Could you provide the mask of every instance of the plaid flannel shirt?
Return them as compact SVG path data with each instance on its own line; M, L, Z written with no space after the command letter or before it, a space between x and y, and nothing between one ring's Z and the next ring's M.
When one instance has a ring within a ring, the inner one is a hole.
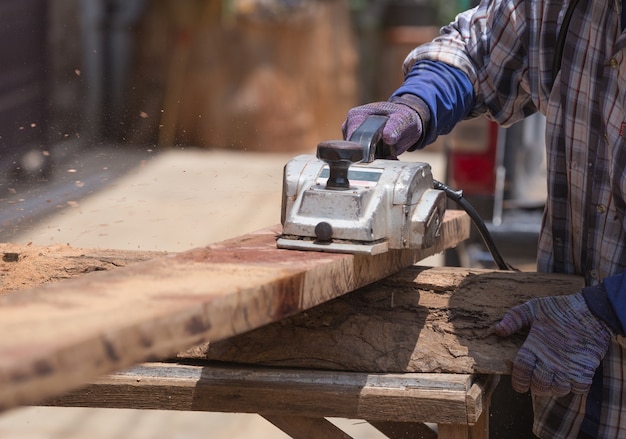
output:
M589 286L624 270L626 265L626 35L620 28L621 0L581 0L573 14L563 51L561 69L553 84L551 72L558 33L569 2L565 0L483 0L479 6L458 16L452 24L443 28L437 39L412 51L403 65L406 74L418 60L440 61L465 71L472 83L475 96L475 104L472 115L485 114L506 127L537 110L547 117L547 136L548 196L538 249L538 271L583 274ZM626 343L623 337L616 336L602 365L602 391L598 438L626 438ZM534 431L539 437L552 439L576 437L585 416L587 395L570 395L563 398L534 397L535 422Z

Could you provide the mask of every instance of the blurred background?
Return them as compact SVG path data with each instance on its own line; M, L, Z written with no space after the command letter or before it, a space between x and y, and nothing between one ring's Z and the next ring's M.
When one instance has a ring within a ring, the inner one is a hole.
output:
M62 243L80 247L182 251L279 223L282 165L299 153L313 153L319 141L341 138L341 125L349 108L367 102L386 99L402 82L402 62L412 48L431 39L459 12L475 5L468 0L0 0L0 242L41 245ZM406 159L430 162L436 178L461 188L482 214L511 261L532 268L545 191L542 126L540 117L506 131L483 118L464 123L426 150L406 155ZM127 412L45 408L28 408L0 416L0 437L86 437L158 437L281 437L279 432L256 416ZM472 266L494 266L474 231L471 240L435 263ZM357 421L342 421L364 438L380 437Z
M439 26L450 21L458 11L470 5L468 1L400 0L104 0L4 0L0 2L0 144L0 241L45 243L61 241L76 245L121 245L113 238L127 232L111 226L127 219L111 218L101 241L76 240L77 235L99 236L91 224L90 230L65 229L67 233L59 233L58 221L49 222L45 232L34 231L42 221L78 209L86 198L110 189L113 183L164 157L181 161L181 154L214 178L192 180L179 169L159 173L160 209L176 204L179 218L184 207L180 188L209 191L221 185L232 188L229 176L250 192L258 188L253 183L236 180L237 170L263 161L261 177L269 175L278 183L267 190L279 190L283 163L296 154L313 152L320 140L341 138L340 127L349 108L373 100L385 100L402 81L401 64L410 49L436 36ZM278 222L279 216L255 216L238 210L231 215L245 215L255 226ZM176 250L188 248L190 239L181 236L179 245L156 245L155 249ZM222 211L236 205L218 194L206 201L221 201ZM122 180L128 190L152 184L139 181ZM203 235L197 244L222 237L217 229L209 236ZM117 216L138 214L121 209L118 196ZM197 230L196 224L189 223L177 230ZM148 219L164 218L150 211ZM437 144L430 151L441 151Z
M2 154L14 154L15 165L19 166L22 153L32 147L43 151L80 138L85 146L108 142L165 147L192 145L196 147L294 152L336 134L348 108L360 102L386 98L402 80L400 65L410 48L435 36L439 25L452 19L455 11L467 6L464 1L350 0L97 0L17 1L5 0L0 3L3 65L0 101L2 114ZM27 162L29 170L40 160L33 155Z

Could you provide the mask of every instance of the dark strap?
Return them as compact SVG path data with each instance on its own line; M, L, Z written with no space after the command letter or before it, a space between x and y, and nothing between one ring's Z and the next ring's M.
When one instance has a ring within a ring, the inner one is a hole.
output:
M556 49L554 55L552 67L552 83L553 85L557 75L560 70L564 47L572 15L579 1L580 0L572 0L569 5L564 17L563 22L559 31ZM622 10L622 14L624 14L623 9Z

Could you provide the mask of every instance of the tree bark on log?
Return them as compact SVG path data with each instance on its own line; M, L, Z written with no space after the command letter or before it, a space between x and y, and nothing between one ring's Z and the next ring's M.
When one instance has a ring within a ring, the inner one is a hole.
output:
M373 284L284 320L226 340L201 346L180 354L180 358L204 359L265 365L376 372L425 372L508 374L513 360L524 339L524 333L503 340L493 333L493 326L509 308L536 297L575 293L584 285L581 277L566 275L484 270L444 267L431 268L414 266Z

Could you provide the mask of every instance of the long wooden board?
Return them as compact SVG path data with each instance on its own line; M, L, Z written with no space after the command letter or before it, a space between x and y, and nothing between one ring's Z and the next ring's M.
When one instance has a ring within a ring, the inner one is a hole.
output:
M290 318L226 340L198 347L181 354L180 358L205 359L289 367L392 373L407 372L421 372L509 374L513 360L524 339L523 333L503 340L493 333L493 327L511 307L536 297L576 293L584 284L582 277L567 275L484 270L447 267L419 267L415 266Z
M373 257L276 249L275 238L280 230L278 226L221 243L177 254L168 255L114 270L94 273L15 294L0 296L0 409L37 402L77 387L99 376L145 361L165 358L199 343L221 340L285 318L397 272L419 260L454 246L469 236L469 219L463 212L449 211L444 219L441 238L433 248L419 251L393 251Z
M376 374L353 372L326 371L219 364L190 365L161 363L146 363L122 372L100 378L83 388L46 403L53 405L148 409L187 410L221 412L256 413L279 416L340 417L372 421L429 422L452 424L472 424L478 422L491 392L497 381L497 377L477 376L465 374Z

